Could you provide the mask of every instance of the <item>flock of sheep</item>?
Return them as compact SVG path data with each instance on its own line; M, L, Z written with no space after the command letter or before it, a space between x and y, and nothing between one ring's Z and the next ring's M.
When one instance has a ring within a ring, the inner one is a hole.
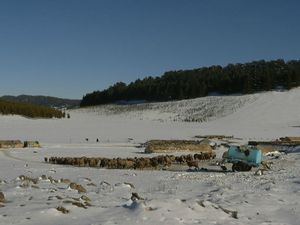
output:
M81 167L93 167L97 168L118 169L141 169L139 170L148 169L159 169L166 168L170 167L173 163L186 164L191 168L198 168L198 162L202 160L207 160L215 158L216 154L213 152L204 152L200 153L177 156L171 155L162 155L151 157L146 157L122 158L113 158L113 159L98 157L56 157L44 158L45 162L54 164L69 165Z

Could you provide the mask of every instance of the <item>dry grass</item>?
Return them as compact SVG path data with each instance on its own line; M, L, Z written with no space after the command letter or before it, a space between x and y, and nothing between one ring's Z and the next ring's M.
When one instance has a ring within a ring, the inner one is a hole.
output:
M178 140L151 140L146 143L145 153L160 153L179 152L183 151L200 152L212 152L212 148L209 144L205 143L202 143L198 141Z

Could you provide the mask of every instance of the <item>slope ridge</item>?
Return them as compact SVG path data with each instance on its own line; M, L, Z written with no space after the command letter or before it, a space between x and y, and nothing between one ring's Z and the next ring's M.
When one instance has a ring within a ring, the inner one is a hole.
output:
M168 121L191 122L200 122L209 121L229 115L246 105L256 101L259 95L257 94L251 94L253 95L223 96L211 96L186 100L165 102L153 103L145 103L133 105L113 105L113 104L97 106L80 109L78 111L85 112L94 113L98 115L114 115L119 117L134 118L141 120L155 120L164 122Z

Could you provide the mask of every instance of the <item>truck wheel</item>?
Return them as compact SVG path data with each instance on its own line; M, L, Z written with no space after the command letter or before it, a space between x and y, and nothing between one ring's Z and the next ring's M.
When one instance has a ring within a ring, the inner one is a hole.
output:
M250 171L252 168L253 167L247 164L242 162L237 162L239 163L234 163L232 166L232 171Z
M232 166L232 170L233 172L237 171L236 164L233 164Z

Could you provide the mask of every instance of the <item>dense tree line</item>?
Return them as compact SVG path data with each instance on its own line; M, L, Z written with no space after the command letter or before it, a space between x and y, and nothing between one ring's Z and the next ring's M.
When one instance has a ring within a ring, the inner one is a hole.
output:
M5 100L11 102L15 102L26 103L35 105L39 105L43 106L59 108L63 109L64 108L74 108L79 107L80 103L80 100L66 99L59 98L55 97L45 96L35 96L27 95L11 96L7 96L9 95L0 97L0 100Z
M228 94L238 93L247 94L262 91L267 91L281 87L286 89L290 89L294 87L300 86L300 60L294 60L286 62L280 59L267 62L263 60L242 64L230 64L224 67L218 66L205 67L189 70L183 70L166 72L160 77L147 77L141 80L139 79L127 85L121 81L117 83L105 90L101 91L95 91L84 96L81 102L81 106L87 106L111 103L123 100L127 101L134 100L159 101L176 100L207 96L209 93Z
M61 111L56 109L43 106L32 105L30 104L12 102L1 100L0 101L0 114L8 115L9 114L14 114L32 118L61 118L65 117L65 113Z

